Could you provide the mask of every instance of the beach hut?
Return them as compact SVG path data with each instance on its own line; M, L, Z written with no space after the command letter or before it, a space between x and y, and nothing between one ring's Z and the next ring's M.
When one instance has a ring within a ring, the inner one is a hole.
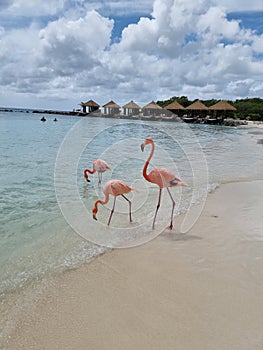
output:
M175 101L174 101L173 102L164 107L164 109L179 116L183 114L183 112L185 109L179 102Z
M130 102L126 104L122 107L124 112L123 111L124 115L130 116L128 115L139 115L140 107L138 104L136 104L133 100L131 101Z
M200 100L196 100L196 101L184 109L187 111L187 117L184 117L183 120L187 122L188 121L196 121L197 119L205 117L207 114L207 110L208 112L209 108L203 104Z
M225 118L226 118L228 110L229 111L233 112L236 111L236 108L226 101L225 100L221 100L209 107L209 111L210 109L213 113L213 118L220 121L221 124Z
M162 107L161 107L156 103L153 101L143 107L142 110L144 116L151 116L155 117L156 116L160 116L162 112Z
M86 102L81 102L81 105L83 113L87 113L87 107L88 109L88 113L94 112L94 111L98 110L100 106L95 102L92 100L90 100Z
M174 113L174 112L178 112L178 111L186 109L179 103L180 102L174 101L173 102L166 106L164 108Z
M104 114L109 115L121 114L120 113L120 109L121 107L112 100L111 101L107 103L104 105L103 106L104 110Z

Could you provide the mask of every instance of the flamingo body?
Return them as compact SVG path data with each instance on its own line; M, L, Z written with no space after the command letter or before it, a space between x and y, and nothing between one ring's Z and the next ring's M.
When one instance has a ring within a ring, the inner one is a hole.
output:
M157 205L154 217L152 228L154 229L155 222L158 210L159 210L161 199L162 189L166 187L172 202L172 208L171 219L169 227L171 230L173 227L173 217L175 202L169 190L170 187L181 186L187 186L187 184L182 181L178 178L171 172L164 168L155 168L148 173L147 172L150 161L153 156L154 152L154 141L150 138L146 138L144 142L141 146L141 150L143 151L146 145L150 144L152 146L150 154L144 166L143 171L143 175L146 180L159 186L159 196Z
M109 180L105 185L103 191L105 195L108 193L116 197L122 194L126 194L132 191L132 187L120 180Z
M88 178L88 173L93 174L96 172L98 172L99 180L99 184L101 184L102 177L102 173L103 173L107 170L111 170L111 169L107 163L104 160L98 159L93 162L93 169L87 169L89 168L84 169L84 176L87 182L91 182L90 181Z
M114 202L112 210L108 221L108 225L109 225L115 208L116 197L121 195L125 200L129 202L129 212L130 222L132 222L131 211L131 202L125 195L133 190L133 188L124 182L120 180L109 180L105 185L103 189L104 195L105 196L104 200L98 199L94 204L93 211L92 209L94 219L97 220L96 215L98 211L98 204L104 205L108 203L109 199L109 195L115 196L114 197Z
M157 185L161 188L165 188L172 187L179 185L181 182L181 180L175 177L173 173L169 171L165 168L155 168L148 174L148 178L151 180L149 181Z

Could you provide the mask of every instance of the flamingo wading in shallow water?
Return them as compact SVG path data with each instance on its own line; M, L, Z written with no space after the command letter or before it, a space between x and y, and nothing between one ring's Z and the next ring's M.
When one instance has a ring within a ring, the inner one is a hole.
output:
M99 182L98 183L100 186L102 179L102 173L106 171L107 170L111 170L111 169L107 163L104 160L98 159L93 162L93 168L92 170L87 168L84 171L84 176L87 182L91 182L90 181L88 178L88 173L93 174L97 171L98 173Z
M143 171L143 175L145 179L149 182L154 183L159 186L159 194L158 201L154 217L153 222L152 228L154 229L155 222L158 210L159 210L161 199L162 189L166 187L172 202L172 206L171 219L169 227L171 230L173 227L173 216L174 212L175 202L168 187L183 186L189 186L183 182L172 173L165 168L155 168L147 174L147 170L151 159L154 153L154 141L150 138L146 138L144 142L141 146L141 150L144 151L145 146L149 144L151 145L151 151L149 156L144 166Z
M113 195L114 197L114 201L113 205L108 221L108 226L110 225L111 219L115 208L116 198L117 196L121 195L129 204L129 216L130 222L132 222L131 209L131 202L124 194L130 193L133 189L133 188L124 182L120 180L109 180L105 185L103 189L104 195L105 195L105 199L104 200L98 199L94 204L93 211L92 209L94 219L97 220L96 213L97 215L98 209L98 204L104 205L108 203L109 199L109 195Z

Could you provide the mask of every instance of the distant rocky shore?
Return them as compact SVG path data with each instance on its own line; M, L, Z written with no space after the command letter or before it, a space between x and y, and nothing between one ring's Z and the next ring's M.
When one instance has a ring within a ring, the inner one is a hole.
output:
M47 114L65 115L85 116L89 113L84 113L80 111L64 111L48 110L33 110L32 113Z
M3 112L19 112L28 113L47 114L66 115L86 116L89 113L84 113L80 111L66 111L48 110L37 110L33 109L33 110L26 109L8 108L1 108L0 111Z

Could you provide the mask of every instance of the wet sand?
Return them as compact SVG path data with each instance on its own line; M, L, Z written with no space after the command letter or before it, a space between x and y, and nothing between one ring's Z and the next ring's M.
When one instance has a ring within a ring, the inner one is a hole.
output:
M9 349L60 350L104 350L117 349L172 350L263 350L263 185L263 181L224 184L209 196L204 210L199 220L189 232L181 234L176 229L172 232L166 231L153 241L135 248L115 250L100 256L91 263L57 277L38 300L31 300L35 310L26 313L11 334L5 348ZM175 220L176 227L180 226L181 216Z

